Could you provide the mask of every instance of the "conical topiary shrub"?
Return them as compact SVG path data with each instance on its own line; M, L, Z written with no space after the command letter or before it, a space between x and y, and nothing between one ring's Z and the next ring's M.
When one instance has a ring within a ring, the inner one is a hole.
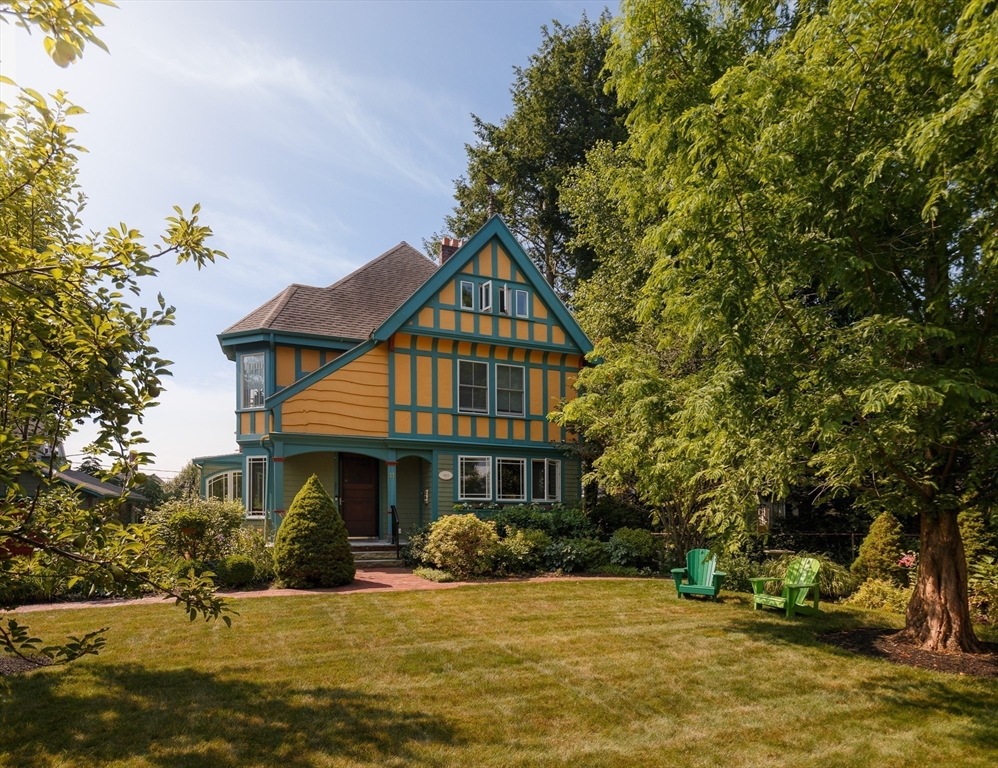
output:
M902 527L896 518L889 512L883 512L873 522L867 535L861 544L857 558L851 565L851 572L862 581L873 578L886 580L904 586L908 583L905 569L898 564L902 553Z
M276 536L273 553L276 573L281 582L288 587L329 587L349 584L354 578L356 570L345 525L334 503L314 474L296 495Z

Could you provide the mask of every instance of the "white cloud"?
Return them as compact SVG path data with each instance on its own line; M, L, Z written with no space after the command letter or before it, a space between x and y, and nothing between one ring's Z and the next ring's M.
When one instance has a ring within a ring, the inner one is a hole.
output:
M252 124L241 123L240 130L266 130L271 141L294 151L369 174L376 169L383 175L397 181L400 177L424 192L449 193L452 184L435 171L451 157L453 141L441 141L441 134L459 136L463 127L454 125L455 106L444 97L434 96L404 80L368 78L346 73L335 62L324 60L319 66L234 36L228 39L190 40L183 50L166 54L145 47L140 53L158 76L171 79L187 88L197 86L220 97L230 94L232 99L245 105L245 94L251 94L253 106Z

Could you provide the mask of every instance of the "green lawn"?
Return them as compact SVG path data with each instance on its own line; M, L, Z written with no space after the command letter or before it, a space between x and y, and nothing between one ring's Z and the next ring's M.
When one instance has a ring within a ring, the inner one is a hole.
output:
M890 619L834 608L825 617L787 620L775 612L751 612L744 597L726 594L724 603L678 601L670 581L591 581L476 586L442 591L244 599L232 626L189 624L179 610L161 605L26 614L36 631L73 634L107 624L112 627L107 653L60 668L0 680L0 765L283 766L802 766L998 766L998 684L988 681L925 672L851 655L815 641L817 632Z

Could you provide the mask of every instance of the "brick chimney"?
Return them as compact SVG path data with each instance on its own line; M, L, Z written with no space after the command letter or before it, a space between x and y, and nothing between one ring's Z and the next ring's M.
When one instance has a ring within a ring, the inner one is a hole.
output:
M464 240L458 240L453 238L445 237L441 239L440 250L440 264L441 266L447 262L460 247L464 244Z

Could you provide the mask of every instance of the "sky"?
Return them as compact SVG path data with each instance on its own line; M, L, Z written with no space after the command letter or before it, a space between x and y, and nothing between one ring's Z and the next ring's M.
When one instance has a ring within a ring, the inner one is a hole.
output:
M99 33L111 55L91 46L69 69L60 69L44 54L43 36L0 24L0 74L45 94L61 89L88 112L71 121L88 153L80 156L80 182L90 201L82 219L88 229L101 230L124 221L155 243L174 204L188 210L200 202L201 220L215 232L209 244L229 257L199 272L194 266L163 263L158 276L144 281L141 305L154 306L158 291L177 309L176 325L157 330L152 341L174 365L158 407L149 410L142 426L158 474L169 478L192 457L235 452L235 366L222 354L215 335L294 282L327 286L404 240L417 248L441 226L453 206L453 182L466 168L465 144L474 141L471 114L494 123L510 112L513 66L524 66L541 43L541 25L598 18L606 2L519 0L313 2L197 0L118 0L119 9L98 7L105 26ZM66 451L76 463L93 432L85 428L67 442ZM11 103L11 87L0 85L0 99Z

